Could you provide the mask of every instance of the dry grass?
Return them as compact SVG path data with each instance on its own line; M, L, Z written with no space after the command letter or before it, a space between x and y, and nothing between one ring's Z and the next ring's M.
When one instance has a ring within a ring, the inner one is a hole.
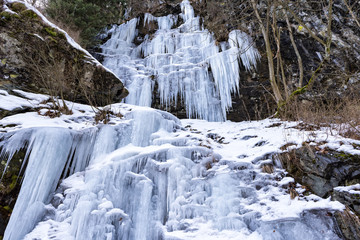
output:
M274 168L272 164L265 164L261 166L262 172L270 174L274 172Z
M105 124L109 123L111 118L112 117L116 117L121 118L124 116L120 113L115 113L110 109L106 109L108 108L101 109L97 108L97 110L95 114L95 120L96 124L97 124L101 122Z
M70 26L60 21L58 21L47 16L45 9L47 5L47 1L45 0L25 0L25 1L33 6L49 19L50 21L62 29L66 32L67 32L69 36L75 40L75 42L79 43L80 45L81 40L80 35L80 31L75 29L77 28L73 26Z
M292 120L301 121L310 127L323 127L327 129L330 134L339 134L345 137L352 138L360 141L360 98L356 97L349 98L346 99L324 100L314 102L304 101L294 101L294 104L289 105L282 117L287 120Z
M76 27L67 25L67 24L57 21L53 19L51 19L49 20L60 28L64 30L76 43L80 44L82 39L81 40L80 34L80 30L77 30Z

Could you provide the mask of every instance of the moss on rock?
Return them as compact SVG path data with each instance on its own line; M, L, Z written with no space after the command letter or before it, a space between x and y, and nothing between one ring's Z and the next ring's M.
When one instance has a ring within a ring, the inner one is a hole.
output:
M0 236L2 236L4 232L6 224L8 223L12 210L14 206L20 190L20 184L22 177L22 173L19 172L23 163L26 152L26 149L23 149L14 154L12 159L4 172L4 171L6 164L7 159L5 157L0 163L0 173L5 172L4 173L2 180L0 184L0 222L4 227L0 229Z
M10 5L10 9L18 13L22 12L23 11L27 10L27 6L26 8L25 4L19 2L15 2Z
M14 18L20 19L20 16L16 14L11 13L7 11L3 11L1 12L0 13L0 21L5 22L11 21Z
M57 33L56 29L55 29L51 27L44 27L44 31L46 32L53 37L57 37L58 34Z
M27 9L21 12L21 14L22 16L33 19L34 20L40 20L40 18L34 11L30 9Z

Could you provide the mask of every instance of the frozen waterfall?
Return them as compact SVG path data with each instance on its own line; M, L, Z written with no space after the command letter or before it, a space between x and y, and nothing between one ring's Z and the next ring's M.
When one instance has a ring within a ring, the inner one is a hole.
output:
M307 137L316 135L319 142L332 141L344 146L344 139L313 131L307 132L295 128L295 124L273 119L250 122L233 123L226 120L226 112L231 106L231 95L239 91L239 76L240 66L247 70L254 68L260 53L253 47L251 38L241 31L231 31L228 42L217 43L209 32L203 28L188 0L184 0L181 5L182 14L156 17L146 13L142 22L137 18L110 29L111 37L102 47L104 55L104 64L123 80L130 93L125 102L112 105L108 125L95 122L95 113L90 106L69 102L68 106L72 106L73 114L50 118L45 114L52 110L51 102L43 103L46 96L22 92L23 98L13 96L3 90L2 99L19 99L21 104L31 102L36 110L10 116L0 119L0 161L8 166L18 151L26 153L21 166L25 171L20 192L4 235L4 240L218 240L242 239L257 240L278 240L283 239L304 240L342 240L333 212L345 209L341 203L306 193L302 186L289 177L281 166L272 156L286 144L291 143L291 147L300 147ZM189 118L201 118L207 120L179 119L167 112L150 108L155 89L159 95L161 104L168 107L183 101ZM158 29L154 35L140 36L137 29L140 25L146 27L156 24ZM298 196L291 200L289 190L297 191ZM263 171L264 166L271 166L272 172L267 173ZM30 99L36 97L41 100L35 102Z
M260 55L253 45L251 38L246 34L238 30L234 30L230 33L228 42L217 43L212 34L201 27L199 17L195 17L193 9L188 0L184 0L181 5L182 12L179 16L175 15L170 15L162 17L154 17L146 12L143 23L138 19L133 19L119 26L114 26L109 32L111 37L102 47L104 58L103 64L110 69L121 79L129 90L129 96L125 99L126 103L143 106L151 106L156 85L161 104L167 108L172 105L176 105L180 100L184 103L188 117L204 119L211 121L226 121L226 112L232 105L231 94L237 93L239 86L239 73L241 63L247 71L254 67ZM139 38L137 27L141 24L147 28L151 22L157 23L158 29L154 35L146 35L139 46L134 43L135 38Z
M266 158L253 156L249 162L241 156L236 160L224 158L210 147L212 140L200 136L197 131L187 131L178 119L166 112L147 108L128 106L129 110L124 114L124 118L109 125L101 125L80 130L73 130L61 127L27 128L3 134L1 143L2 155L11 157L17 151L23 148L27 149L24 165L27 163L25 175L21 190L5 234L5 240L43 240L47 239L60 240L84 240L95 239L120 240L239 239L293 239L298 240L339 239L334 220L319 208L342 209L341 204L312 196L305 200L291 200L282 185L289 183L289 179L284 177L281 168L273 174L261 173L261 164L269 162ZM255 131L258 126L254 125L242 131ZM260 156L266 154L259 149L256 153L250 148L249 150ZM250 143L245 137L242 144Z

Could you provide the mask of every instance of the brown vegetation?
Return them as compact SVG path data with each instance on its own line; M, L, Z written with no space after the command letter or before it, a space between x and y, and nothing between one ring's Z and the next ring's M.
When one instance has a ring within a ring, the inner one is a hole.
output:
M292 120L301 121L309 127L323 127L328 130L329 134L339 134L346 137L360 140L360 99L357 97L349 97L346 99L324 99L316 101L294 101L294 104L288 105L282 114L282 118Z

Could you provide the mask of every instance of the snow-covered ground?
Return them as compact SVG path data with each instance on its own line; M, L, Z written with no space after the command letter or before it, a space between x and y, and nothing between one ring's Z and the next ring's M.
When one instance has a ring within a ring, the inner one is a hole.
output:
M3 152L10 154L27 144L29 157L23 185L4 239L21 239L28 233L25 239L160 239L258 239L338 239L331 217L315 214L314 210L325 209L329 212L345 208L342 204L312 195L304 196L302 186L296 184L296 190L300 195L291 200L288 184L294 182L271 156L275 153L282 152L281 147L288 143L293 143L287 149L299 147L306 141L353 154L360 154L359 150L353 147L357 141L328 134L325 130L312 131L298 130L296 122L285 122L278 119L244 122L211 122L191 119L179 120L168 113L154 109L123 104L108 106L115 113L120 113L123 117L112 115L109 124L95 124L95 113L90 106L67 102L74 114L52 118L45 116L52 104L43 102L48 96L17 91L18 97L2 92L2 103L12 100L20 107L30 103L37 111L8 116L0 120ZM269 174L262 171L263 164L274 164L274 172ZM345 192L357 190L358 186L340 189ZM62 180L61 172L69 172L70 176Z

